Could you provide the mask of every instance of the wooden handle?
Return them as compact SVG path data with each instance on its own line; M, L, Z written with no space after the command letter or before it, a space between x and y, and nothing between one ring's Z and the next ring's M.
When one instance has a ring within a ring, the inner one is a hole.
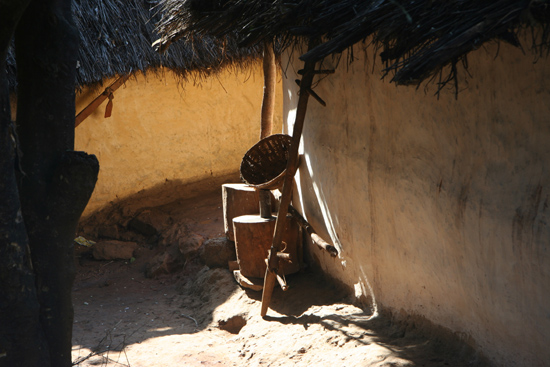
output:
M285 279L278 274L276 274L276 278L280 286L283 291L287 291L288 290L288 286Z
M319 236L315 233L313 231L310 235L313 243L317 245L318 247L327 251L333 257L337 257L338 255L338 250L332 245L331 245L324 240Z

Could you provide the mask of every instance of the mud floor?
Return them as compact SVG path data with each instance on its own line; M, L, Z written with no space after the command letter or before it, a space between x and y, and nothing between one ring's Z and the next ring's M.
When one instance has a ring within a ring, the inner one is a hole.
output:
M264 320L260 316L261 293L243 289L237 284L227 268L208 268L197 255L185 261L175 272L151 278L145 276L148 263L168 246L161 232L156 244L145 238L133 238L140 244L133 260L96 260L80 252L77 258L77 276L73 294L75 313L73 340L73 362L79 366L123 366L146 367L181 366L434 366L481 366L476 354L464 353L462 346L426 338L413 328L403 328L378 315L352 304L350 295L318 274L308 270L288 277L290 288L286 293L276 288L268 315ZM195 199L184 200L153 210L167 220L166 230L182 225L186 231L206 239L224 236L220 193L215 192ZM102 218L109 227L109 220L122 220L112 213ZM98 224L99 219L89 223L84 235L92 236L89 229Z

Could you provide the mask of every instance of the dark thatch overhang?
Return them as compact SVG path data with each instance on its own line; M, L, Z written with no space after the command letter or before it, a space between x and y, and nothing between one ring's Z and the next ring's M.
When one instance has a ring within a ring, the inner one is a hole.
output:
M102 81L115 76L129 75L138 72L147 72L157 70L162 67L172 70L185 79L191 72L204 76L217 72L227 67L245 65L261 56L261 48L257 47L243 48L237 47L236 43L214 37L204 37L192 43L179 42L162 55L155 51L151 45L157 37L154 31L155 25L160 19L156 0L73 0L74 19L80 35L80 46L78 63L77 88L84 86L99 85ZM10 50L7 61L7 70L10 87L13 91L16 84L16 62L13 50Z
M467 54L491 40L504 41L521 48L519 33L526 32L532 42L525 49L533 50L537 56L547 55L550 43L550 0L277 0L160 0L163 15L157 30L162 38L157 42L161 50L178 45L177 39L196 40L212 35L221 39L236 39L240 46L249 47L261 44L265 40L277 40L281 49L292 46L310 37L323 39L323 43L301 56L302 60L318 61L330 55L337 54L360 42L366 45L373 44L385 66L385 75L390 74L394 83L407 85L416 84L438 75L444 68L448 71L439 84L443 85L456 78L456 65L461 62L465 63Z

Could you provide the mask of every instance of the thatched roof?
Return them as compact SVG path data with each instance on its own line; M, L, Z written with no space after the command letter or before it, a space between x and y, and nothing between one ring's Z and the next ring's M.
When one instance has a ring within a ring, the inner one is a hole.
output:
M311 37L318 37L323 40L321 44L303 55L300 59L318 61L330 55L337 54L360 42L366 45L373 44L386 67L384 73L392 75L392 81L398 84L417 84L438 74L447 65L445 76L440 82L441 86L456 77L456 65L465 60L467 54L490 40L505 41L521 48L518 34L525 30L531 31L533 43L525 48L532 49L540 55L548 52L550 41L550 1L544 0L322 0L160 0L163 15L157 29L161 37L159 43L161 50L178 45L177 39L197 40L207 36L231 39L235 38L240 46L248 47L260 44L266 39L278 39L282 48L291 46Z
M259 57L261 53L261 48L239 48L233 43L206 36L193 43L180 42L162 55L155 51L151 45L157 37L154 31L155 24L160 20L156 0L73 0L73 12L76 25L80 33L80 46L78 64L77 87L96 84L116 75L127 75L138 71L145 72L163 67L173 70L181 77L186 77L191 71L204 75L218 71L230 65L241 65ZM10 51L7 62L10 85L13 89L15 85L15 71L16 65L13 51Z

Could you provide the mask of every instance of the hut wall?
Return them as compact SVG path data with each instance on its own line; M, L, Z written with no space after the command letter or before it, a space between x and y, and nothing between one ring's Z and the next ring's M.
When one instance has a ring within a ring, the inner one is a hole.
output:
M306 157L298 172L294 203L318 232L335 243L342 255L334 259L316 248L310 248L311 255L321 268L346 284L374 307L396 315L426 319L461 336L499 366L544 366L550 359L550 239L549 215L550 168L550 65L545 59L533 64L533 58L512 47L491 45L468 56L471 78L460 80L461 92L456 100L453 91L445 91L439 100L434 96L435 88L398 87L380 79L381 63L372 64L372 53L354 49L355 60L349 67L340 64L336 73L321 80L314 90L328 103L326 108L310 99L301 148ZM296 71L303 66L295 55L287 56L291 65L283 82L285 129L292 129L297 102ZM331 61L325 61L323 68L331 68Z
M97 185L84 215L88 215L113 201L126 199L143 190L152 194L139 195L139 199L146 197L154 204L162 204L181 196L197 194L205 182L210 187L228 179L237 180L240 163L245 152L260 138L260 109L263 91L263 78L260 65L249 72L236 74L228 72L203 80L180 82L169 72L158 74L139 75L130 79L114 93L112 117L104 119L106 101L76 129L75 149L95 154L98 158L101 166ZM78 98L77 112L83 108L113 81L106 81L102 89L82 92ZM273 132L281 132L282 118L282 98L279 86Z

